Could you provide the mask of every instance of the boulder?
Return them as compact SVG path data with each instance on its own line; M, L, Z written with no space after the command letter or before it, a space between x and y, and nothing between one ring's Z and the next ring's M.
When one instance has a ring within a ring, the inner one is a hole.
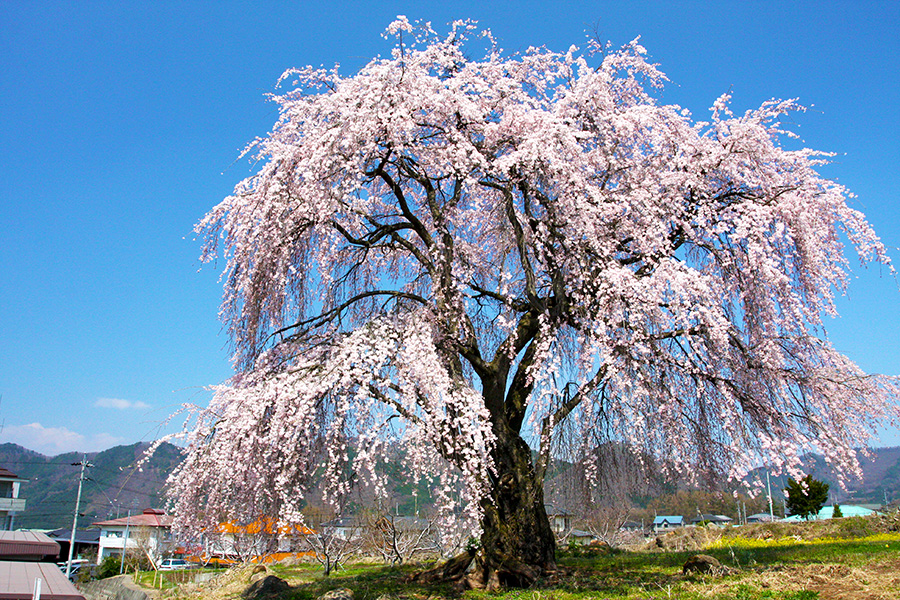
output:
M347 588L337 588L326 593L320 596L318 600L354 600L354 596L353 591Z
M291 590L289 583L278 577L273 575L268 575L250 584L241 594L242 600L271 600Z
M254 566L250 572L248 580L249 583L253 583L262 579L269 575L267 567L264 565L260 564Z
M692 557L683 565L683 574L688 574L693 572L717 575L727 572L727 568L722 565L717 559L708 555L700 554Z

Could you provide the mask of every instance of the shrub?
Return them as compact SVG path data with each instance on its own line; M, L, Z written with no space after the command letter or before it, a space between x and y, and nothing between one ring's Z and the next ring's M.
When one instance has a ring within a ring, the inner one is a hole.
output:
M98 579L102 579L114 576L119 574L121 570L121 560L120 556L110 555L105 557L98 567L97 570L97 575Z

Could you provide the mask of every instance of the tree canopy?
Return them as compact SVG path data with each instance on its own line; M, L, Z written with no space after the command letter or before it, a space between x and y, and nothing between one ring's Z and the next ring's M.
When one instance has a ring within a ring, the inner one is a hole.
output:
M798 452L813 445L842 470L854 469L853 447L890 411L888 383L867 376L828 342L821 327L847 281L846 240L862 260L890 264L883 247L861 213L849 207L847 190L816 173L828 154L783 146L782 117L802 108L792 100L766 102L759 108L734 116L727 93L714 101L708 120L694 121L687 110L658 102L653 94L667 80L637 41L615 50L595 44L561 53L539 48L508 56L469 22L456 22L445 37L400 18L387 29L398 41L389 57L374 59L351 77L313 67L287 71L288 89L271 97L281 111L272 132L251 146L260 167L199 223L207 261L226 256L222 315L234 342L237 376L219 388L188 434L188 457L172 483L180 524L271 514L288 521L299 519L304 491L321 477L332 500L349 489L352 477L379 485L374 459L391 445L401 447L411 475L437 477L436 496L447 519L482 533L498 564L517 551L510 540L538 527L543 510L540 483L562 433L577 456L588 460L596 446L610 439L655 456L684 473L738 477L764 461L783 469L799 466ZM522 559L544 569L552 558L552 541L535 557ZM526 497L537 517L518 513Z
M827 501L830 485L813 478L810 473L798 481L790 477L785 491L787 495L786 506L791 515L798 515L807 520L813 515L817 515ZM836 513L836 517L842 516ZM836 508L837 513L840 508Z

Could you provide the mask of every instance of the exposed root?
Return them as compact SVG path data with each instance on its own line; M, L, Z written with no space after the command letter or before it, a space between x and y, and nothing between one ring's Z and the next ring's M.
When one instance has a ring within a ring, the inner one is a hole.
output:
M492 591L508 587L521 588L531 587L541 576L556 573L554 568L531 566L511 557L505 557L495 565L487 564L484 553L465 552L432 569L415 574L408 580L420 583L451 583L458 589L482 589Z

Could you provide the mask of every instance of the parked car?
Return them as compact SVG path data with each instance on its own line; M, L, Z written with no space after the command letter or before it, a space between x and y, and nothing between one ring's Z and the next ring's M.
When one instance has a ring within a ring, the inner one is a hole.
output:
M69 580L73 582L80 579L79 575L88 573L92 574L88 578L95 576L92 571L97 565L93 564L86 560L73 560L70 572L69 573ZM67 562L62 562L57 564L64 575L67 569Z
M195 568L195 564L183 559L169 558L161 561L158 569L162 571L190 569Z

